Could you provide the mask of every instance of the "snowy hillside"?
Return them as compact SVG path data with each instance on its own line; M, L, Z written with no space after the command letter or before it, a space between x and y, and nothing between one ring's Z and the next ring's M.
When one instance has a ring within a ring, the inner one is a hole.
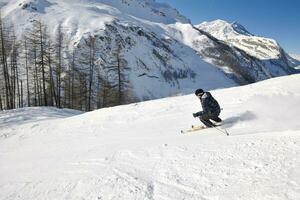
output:
M188 93L200 86L209 89L223 88L233 86L237 83L250 83L273 77L295 73L290 63L280 56L277 60L268 60L266 64L258 58L254 58L246 52L236 49L225 43L220 41L203 31L198 30L190 24L189 20L183 16L175 9L165 4L159 3L154 0L27 0L2 0L2 15L4 19L12 22L16 29L16 34L20 40L23 33L32 26L31 22L38 19L46 23L51 36L54 37L60 24L68 37L66 45L70 51L74 50L79 53L78 60L85 60L89 51L86 42L90 36L94 36L96 41L95 48L99 50L95 53L96 63L110 63L112 50L116 45L116 41L120 41L122 45L122 52L127 63L131 70L128 74L133 93L138 100L144 100L175 95L179 93ZM240 33L249 34L244 28L238 27ZM84 64L75 62L76 66L87 68ZM273 50L270 56L277 55L278 50ZM93 84L94 90L100 86ZM96 73L103 73L98 70Z
M100 0L96 1L88 0L68 0L64 1L56 0L11 0L3 8L3 17L8 20L12 21L17 30L16 34L20 37L26 30L32 26L30 22L35 19L39 19L46 22L48 29L52 31L51 35L53 38L60 23L69 37L67 46L72 52L73 48L78 54L77 60L87 60L87 55L89 51L86 42L90 36L95 37L96 63L100 63L108 64L111 60L112 49L116 47L116 42L120 41L122 45L122 53L130 69L128 73L131 87L132 86L134 95L140 100L150 99L175 95L175 94L191 92L196 87L200 85L210 89L228 87L236 84L212 65L203 61L196 53L193 49L170 37L166 32L164 28L173 23L189 23L189 20L182 16L174 9L164 4L158 3L153 0ZM82 63L76 63L76 67L89 68ZM98 70L95 74L104 72ZM94 88L98 87L95 83Z
M219 199L226 200L239 199L243 200L272 199L285 199L296 200L300 199L300 107L300 74L273 79L241 87L211 91L223 108L221 115L225 122L221 127L230 133L229 137L214 129L208 129L192 134L184 135L180 134L180 129L188 128L192 124L201 124L191 116L193 112L200 110L200 103L194 95L181 96L104 109L82 114L67 110L60 110L49 108L30 108L0 112L0 199L94 199L102 200L115 199L125 200L140 199L150 200L201 199L214 200ZM43 117L38 117L35 113L43 113Z

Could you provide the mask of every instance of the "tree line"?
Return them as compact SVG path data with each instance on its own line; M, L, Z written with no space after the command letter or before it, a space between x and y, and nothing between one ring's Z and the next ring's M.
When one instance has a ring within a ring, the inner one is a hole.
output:
M41 20L33 20L31 28L24 31L21 37L17 38L13 25L5 21L0 16L0 106L0 110L5 110L25 107L40 106L55 106L59 108L68 108L86 111L128 103L134 101L128 76L130 72L130 69L122 51L126 45L120 35L111 40L111 46L110 50L105 57L100 54L103 49L99 49L99 37L91 35L84 37L80 47L70 46L70 38L66 35L62 26L58 25L55 36L50 36L47 26Z

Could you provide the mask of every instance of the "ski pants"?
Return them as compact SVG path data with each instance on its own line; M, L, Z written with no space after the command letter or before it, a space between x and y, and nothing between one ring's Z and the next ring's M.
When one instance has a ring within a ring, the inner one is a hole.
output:
M216 122L221 122L222 120L217 116L220 114L214 115L216 114L211 114L203 112L200 112L199 114L199 118L202 123L206 126L209 127L211 127L216 126L209 120L212 120Z

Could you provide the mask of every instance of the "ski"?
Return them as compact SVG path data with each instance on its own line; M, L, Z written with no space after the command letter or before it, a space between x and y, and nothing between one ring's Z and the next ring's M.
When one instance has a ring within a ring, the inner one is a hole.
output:
M185 134L198 131L200 130L207 129L205 128L207 127L203 126L199 125L201 126L193 125L192 124L191 129L183 130L180 131L182 132L180 133Z
M186 134L195 132L201 130L210 128L214 128L218 130L218 131L223 133L227 135L228 137L229 135L229 134L225 128L224 130L218 127L219 126L221 125L217 125L213 127L207 127L200 125L193 125L192 124L191 129L185 130L181 130L181 134Z

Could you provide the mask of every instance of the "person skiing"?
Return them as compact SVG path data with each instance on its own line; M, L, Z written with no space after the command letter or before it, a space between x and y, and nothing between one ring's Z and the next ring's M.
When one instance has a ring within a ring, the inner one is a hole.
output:
M211 120L215 121L216 122L220 122L223 120L219 118L219 115L221 110L219 104L212 96L209 92L204 92L203 89L197 89L195 92L195 94L200 100L202 107L203 111L197 112L198 113L193 113L193 117L199 117L200 121L207 127L212 127L216 126L215 124L210 121Z

